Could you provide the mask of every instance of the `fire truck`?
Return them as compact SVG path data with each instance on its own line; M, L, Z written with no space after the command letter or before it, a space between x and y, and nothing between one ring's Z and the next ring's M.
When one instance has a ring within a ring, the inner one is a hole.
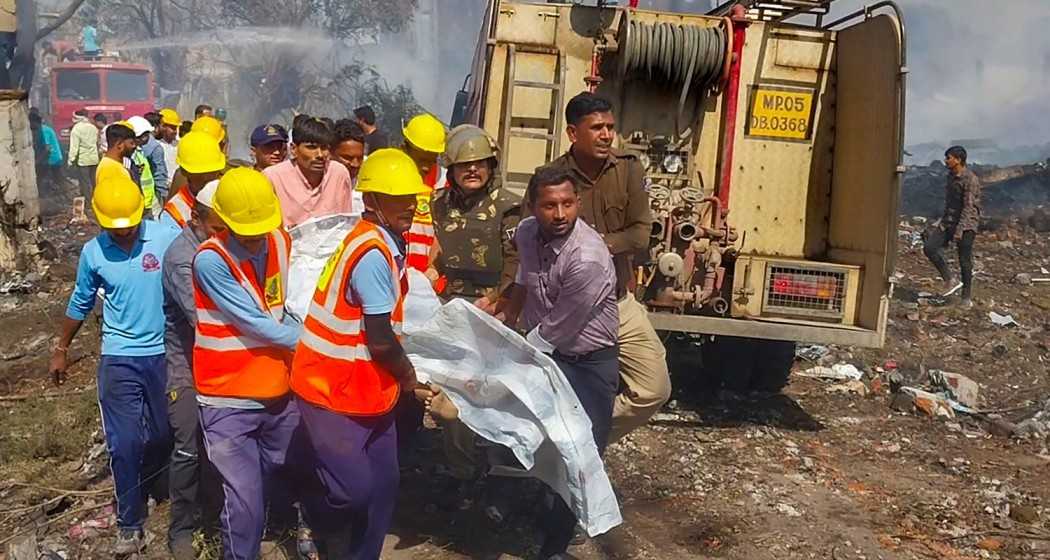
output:
M703 15L639 10L629 3L584 2L570 3L490 0L469 77L452 113L462 121L479 125L498 138L503 184L522 189L535 169L557 157L569 147L563 108L579 91L594 91L613 102L620 148L637 154L647 171L653 221L649 253L636 257L639 297L657 330L703 338L711 349L732 347L729 353L713 350L712 359L734 370L786 378L796 341L880 348L884 342L893 283L905 109L906 39L902 13L894 2L882 1L830 22L831 0L733 0Z
M154 110L156 99L153 72L149 66L126 61L113 53L93 57L73 55L54 65L51 70L49 103L54 125L63 144L68 143L74 112L83 109L92 117L98 113L105 114L109 123L136 115L140 115Z

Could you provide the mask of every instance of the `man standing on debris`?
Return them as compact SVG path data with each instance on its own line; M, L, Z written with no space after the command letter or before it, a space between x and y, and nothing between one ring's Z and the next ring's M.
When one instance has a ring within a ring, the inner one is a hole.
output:
M132 129L135 136L136 149L130 155L131 164L130 169L133 180L139 184L145 198L146 214L147 219L154 219L159 216L161 209L161 203L157 196L156 185L150 161L146 157L142 148L145 144L152 131L152 126L142 117L132 117L126 121L128 127Z
M192 206L189 220L179 236L173 241L164 256L162 282L164 293L165 331L165 349L168 377L167 384L169 421L173 434L174 446L169 467L170 517L168 536L168 548L176 560L194 560L196 556L193 546L193 532L205 524L198 522L201 512L201 502L209 501L199 490L200 467L198 442L201 436L198 406L192 371L192 352L195 338L196 314L192 275L192 261L202 242L225 229L224 224L212 210L214 194L218 187L218 180L213 180L196 193L196 204Z
M550 354L571 385L592 424L592 433L599 452L603 452L609 439L620 368L617 334L621 323L618 315L616 270L605 239L579 217L581 211L580 188L573 173L553 167L538 170L528 185L527 198L532 216L521 221L514 237L521 259L515 281L497 302L485 310L496 316L503 315L507 325L514 327L520 315L529 334L525 338L541 351ZM543 517L546 535L540 554L540 558L561 558L572 540L576 523L576 517L560 497L552 493L547 499L548 510Z
M107 150L97 165L95 180L96 185L116 176L122 176L130 179L132 176L128 168L131 156L138 147L133 130L123 122L118 122L106 127Z
M285 465L292 436L300 421L297 403L290 398L288 381L289 367L302 325L284 310L291 241L282 228L280 206L269 181L259 172L249 168L235 168L221 177L213 202L213 210L228 230L203 242L194 259L193 271L196 324L193 357L193 374L208 457L222 478L225 500L222 516L222 535L226 559L257 558L266 522L266 497L275 473Z
M362 129L365 134L366 153L369 154L380 149L389 147L389 141L385 133L380 130L376 125L377 119L375 112L371 106L366 105L356 108L353 112L356 122Z
M273 184L278 197L286 228L291 228L312 218L342 213L351 213L352 204L350 176L345 166L331 161L330 149L335 137L331 129L319 119L309 117L300 120L298 125L293 128L292 159L267 168L264 173Z
M76 282L51 360L50 372L57 383L63 383L68 367L68 350L83 321L96 305L98 290L104 289L101 357L98 368L98 398L114 481L119 532L114 552L123 555L140 552L145 546L143 526L146 515L146 493L155 478L162 475L170 444L165 388L166 378L162 275L162 257L178 232L154 222L142 221L144 202L141 191L126 174L103 174L92 197L92 208L103 233L84 245L79 259Z
M365 155L365 136L363 131L357 123L349 119L344 119L336 122L334 129L335 141L331 150L332 157L335 161L344 165L349 173L351 181L352 195L352 206L355 212L363 212L363 200L361 194L355 191L360 169L363 163Z
M287 160L288 150L288 134L285 128L278 124L267 124L256 127L252 132L249 139L254 162L253 168L261 172L268 168L279 164Z
M204 116L212 116L213 112L212 106L205 104L200 104L195 108L194 113L194 121Z
M399 341L407 283L403 236L411 225L417 195L427 191L411 159L398 150L386 149L374 152L362 166L359 185L366 209L360 222L345 239L320 277L293 363L291 385L298 398L301 414L316 460L316 471L327 492L308 501L310 520L317 535L327 543L329 558L378 559L392 518L399 482L396 410L399 395L411 399L417 384L415 371Z
M82 109L75 112L73 118L73 126L70 132L68 160L69 167L73 168L75 177L79 184L81 195L90 200L94 187L96 170L99 163L99 156L98 143L99 129L89 120L87 111Z
M636 156L613 148L616 124L611 102L599 96L584 92L570 100L566 108L567 133L572 143L568 152L546 166L561 169L571 174L580 186L580 217L601 234L613 256L617 275L617 296L619 300L619 347L620 373L623 389L616 398L611 436L613 442L646 423L670 397L671 389L665 349L649 320L646 310L633 296L633 255L648 248L652 218L644 171Z
M967 151L961 146L954 146L945 151L945 164L947 171L945 208L942 218L924 232L924 252L944 280L944 297L950 296L961 290L961 306L972 307L973 247L980 222L981 204L981 184L974 172L967 167ZM944 257L943 251L953 240L956 244L960 263L961 280L952 273Z
M165 205L160 221L178 230L187 226L199 192L211 181L218 179L226 165L226 159L214 138L202 132L189 132L178 145L177 163L182 174L186 178L187 184L178 190Z
M181 123L180 116L172 109L166 108L159 111L160 122L156 126L156 138L160 143L164 151L165 162L167 171L167 178L169 186L178 166L177 159L178 130Z

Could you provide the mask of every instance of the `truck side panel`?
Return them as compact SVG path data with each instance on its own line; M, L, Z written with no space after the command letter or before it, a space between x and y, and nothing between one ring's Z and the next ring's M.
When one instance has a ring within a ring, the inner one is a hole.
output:
M831 217L829 231L829 257L834 261L858 265L864 268L857 324L867 329L878 329L885 320L889 278L893 272L896 244L896 221L899 193L898 159L900 147L898 143L900 116L900 38L895 20L888 16L877 16L839 32L836 67L837 88L836 117L837 122L831 197ZM872 84L886 84L880 88Z

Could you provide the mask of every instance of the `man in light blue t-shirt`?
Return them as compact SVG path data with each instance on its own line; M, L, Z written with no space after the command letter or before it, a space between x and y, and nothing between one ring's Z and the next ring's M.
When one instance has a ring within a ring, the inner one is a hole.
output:
M114 175L100 182L93 195L92 207L103 232L84 245L79 259L76 282L51 359L50 371L57 385L64 382L68 366L68 349L84 321L94 308L99 291L104 292L101 359L98 368L98 396L116 494L118 534L114 551L118 556L141 552L145 545L143 527L146 515L145 496L152 483L161 478L170 446L166 393L167 374L164 351L165 318L163 311L162 264L164 253L180 232L155 222L142 220L143 198L140 189L128 176Z

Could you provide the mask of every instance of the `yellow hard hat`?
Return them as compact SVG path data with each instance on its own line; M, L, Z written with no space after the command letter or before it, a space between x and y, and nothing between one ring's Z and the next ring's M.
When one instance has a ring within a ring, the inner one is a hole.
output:
M426 113L413 117L402 130L404 138L414 146L424 151L434 153L441 153L445 151L446 133L444 125L433 115Z
M378 150L369 155L364 161L359 172L358 183L355 190L362 193L371 192L396 196L428 193L431 189L423 181L416 164L406 153L396 149L387 148Z
M122 126L127 128L130 130L134 131L133 127L128 121L124 120L120 120L113 123L111 124Z
M121 174L115 174L101 181L95 188L92 198L92 209L101 228L112 229L129 228L137 225L141 222L144 208L144 198L138 185L128 176Z
M224 127L220 121L214 117L209 115L205 115L195 120L190 131L199 132L204 132L214 137L217 142L222 142L225 138L226 133Z
M174 109L166 108L159 111L162 124L178 127L182 122L178 114Z
M278 199L269 180L260 172L251 168L236 168L229 171L221 178L213 200L213 210L227 225L233 233L244 236L257 236L269 233L280 227L282 223L282 214Z
M177 145L176 163L188 173L206 173L223 170L226 165L226 158L220 148L217 140L209 134L199 131L195 132L191 131L184 136Z

